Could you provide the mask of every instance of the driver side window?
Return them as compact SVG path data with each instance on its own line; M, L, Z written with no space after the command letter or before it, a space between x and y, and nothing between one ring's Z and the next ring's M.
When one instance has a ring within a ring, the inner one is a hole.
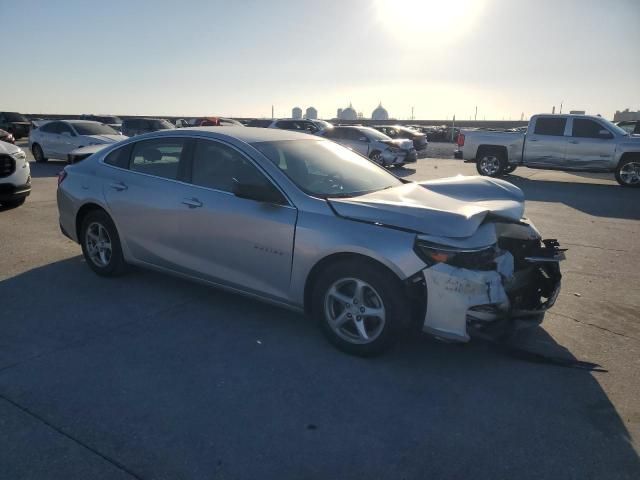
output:
M275 188L271 183L255 165L240 153L234 149L218 142L205 140L197 140L193 156L191 179L192 184L226 192L233 193L234 184L239 183L247 185L268 186Z

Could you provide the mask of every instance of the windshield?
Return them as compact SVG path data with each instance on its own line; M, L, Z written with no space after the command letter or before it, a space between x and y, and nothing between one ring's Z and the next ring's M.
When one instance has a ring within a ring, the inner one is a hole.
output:
M626 131L622 128L607 120L603 118L599 118L599 120L605 124L609 129L613 130L616 134L621 135L629 135L629 132Z
M15 112L6 112L5 115L6 120L10 122L29 122L29 120L23 115L19 113Z
M356 196L400 185L401 181L383 169L367 159L336 143L324 140L287 140L283 141L253 143L252 145L283 171L300 189L310 195L323 198Z
M99 123L89 122L75 122L72 124L76 132L80 135L118 135L117 131L107 125Z
M363 133L370 139L371 139L379 141L386 141L393 140L388 136L379 131L372 128L360 128L359 131Z
M169 121L163 119L159 119L157 120L151 120L152 127L158 130L167 129L173 129L176 127L169 122Z
M116 116L97 116L93 118L102 123L109 124L122 124L122 120L118 117Z

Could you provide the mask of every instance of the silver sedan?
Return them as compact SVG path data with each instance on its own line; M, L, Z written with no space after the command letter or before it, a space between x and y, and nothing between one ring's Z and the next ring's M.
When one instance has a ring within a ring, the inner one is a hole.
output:
M563 258L556 241L543 241L535 228L525 218L522 191L505 181L482 177L460 177L416 184L399 178L360 155L329 140L294 132L272 129L228 127L178 129L147 134L105 147L79 163L66 167L60 176L57 198L62 232L81 246L88 266L99 275L112 276L123 273L128 265L138 265L185 277L304 312L316 319L329 339L340 349L358 355L378 354L391 344L399 332L417 322L424 331L449 340L465 342L473 335L538 324L557 296L560 283L559 259Z

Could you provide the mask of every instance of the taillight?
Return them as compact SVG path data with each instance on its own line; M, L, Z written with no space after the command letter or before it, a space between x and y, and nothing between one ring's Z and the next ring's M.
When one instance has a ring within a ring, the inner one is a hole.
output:
M464 146L465 142L465 136L463 133L459 133L457 139L457 143L458 147L460 147Z
M67 174L66 170L63 169L63 170L59 172L57 182L58 186L60 186L67 176Z

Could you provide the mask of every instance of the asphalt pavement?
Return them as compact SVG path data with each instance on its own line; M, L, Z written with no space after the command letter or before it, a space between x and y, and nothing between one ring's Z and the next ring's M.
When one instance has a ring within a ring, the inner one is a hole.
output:
M184 280L136 269L120 279L99 278L84 264L79 246L62 236L58 228L55 195L57 173L64 163L32 164L33 193L21 208L0 210L0 479L440 479L639 479L640 403L640 191L620 188L610 175L576 174L519 169L506 178L525 191L528 215L547 238L556 238L569 249L563 267L563 291L542 326L519 340L523 348L553 356L599 363L607 372L591 372L522 360L481 342L459 345L441 343L424 335L412 335L383 357L371 359L354 358L338 352L326 342L314 324L303 316ZM397 174L416 180L475 174L474 166L451 159L424 158Z

